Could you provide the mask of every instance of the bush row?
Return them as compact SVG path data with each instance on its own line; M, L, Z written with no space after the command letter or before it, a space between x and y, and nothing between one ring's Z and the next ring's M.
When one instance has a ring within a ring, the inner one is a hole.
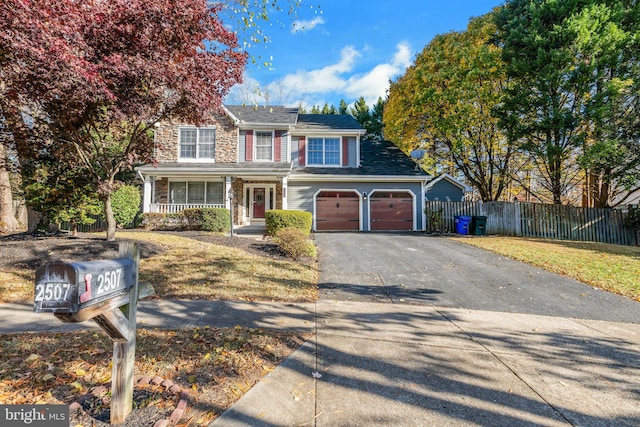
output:
M230 229L230 215L229 210L222 208L198 208L194 209L187 209L175 214L147 213L143 215L142 227L149 230L196 230L216 232L228 232Z

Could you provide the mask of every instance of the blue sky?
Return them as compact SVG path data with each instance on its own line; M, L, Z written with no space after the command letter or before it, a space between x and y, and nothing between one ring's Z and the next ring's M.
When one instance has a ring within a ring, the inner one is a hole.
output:
M470 17L483 15L504 2L500 0L358 0L305 0L294 21L285 14L272 16L269 24L261 24L261 29L271 39L270 43L250 46L246 50L259 61L246 67L243 85L234 87L225 101L230 104L249 103L296 106L301 104L307 107L327 104L337 106L342 98L350 104L363 95L371 107L380 95L384 98L389 81L400 77L422 49L438 34L466 29ZM271 66L264 66L264 60L271 60Z

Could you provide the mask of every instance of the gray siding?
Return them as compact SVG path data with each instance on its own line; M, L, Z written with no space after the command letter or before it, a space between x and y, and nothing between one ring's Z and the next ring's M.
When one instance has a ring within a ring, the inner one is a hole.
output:
M298 136L292 136L291 139L291 161L293 161L294 168L299 166L299 160L298 151L299 147L298 140Z
M319 191L324 190L353 190L363 194L365 191L368 195L377 190L398 190L411 191L415 197L415 203L414 222L417 230L424 230L423 217L423 202L421 193L422 188L420 183L393 183L371 182L328 182L324 183L312 182L302 182L294 181L289 183L288 190L288 209L293 210L301 210L313 213L313 202L315 194ZM368 203L364 202L362 208L362 227L363 231L369 231L369 220Z
M281 137L281 160L282 162L286 162L290 161L288 154L289 138L289 134L285 131L283 131Z
M459 187L444 179L442 179L431 187L426 193L426 199L430 201L462 201L464 196L464 191Z
M247 131L244 130L239 132L239 145L238 150L239 162L245 162L246 160L246 137Z
M348 138L348 166L351 167L356 167L357 165L357 140L355 137L352 137Z

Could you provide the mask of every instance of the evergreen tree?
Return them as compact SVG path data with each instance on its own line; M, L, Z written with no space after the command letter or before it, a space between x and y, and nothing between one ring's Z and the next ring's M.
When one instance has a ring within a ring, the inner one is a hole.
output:
M529 155L543 179L541 184L552 194L554 204L566 201L567 192L579 181L582 172L578 166L578 158L582 156L588 182L587 190L601 207L609 203L611 189L627 181L627 185L638 182L640 163L637 153L640 76L638 62L638 23L640 3L617 0L553 1L525 0L509 0L497 16L498 35L503 47L503 57L511 81L498 111L501 122L512 140L521 142L522 149ZM599 188L589 188L596 180Z
M338 114L349 114L348 109L348 105L344 99L341 99L339 105L338 110Z
M372 118L370 110L366 103L365 97L361 97L355 102L353 107L349 109L349 113L355 118L368 133L371 128L371 122Z
M383 123L383 118L385 105L385 101L380 97L379 97L376 103L373 107L371 111L371 117L370 128L368 131L369 137L377 140L381 140L384 138L383 133L384 124Z

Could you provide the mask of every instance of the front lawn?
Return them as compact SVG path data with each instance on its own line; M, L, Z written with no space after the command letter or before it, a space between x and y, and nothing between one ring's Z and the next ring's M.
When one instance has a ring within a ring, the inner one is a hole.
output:
M157 297L165 299L212 299L258 301L313 302L317 295L318 270L314 261L296 262L272 254L273 244L263 241L248 242L241 237L222 239L214 234L198 233L194 236L187 233L121 232L117 233L117 240L129 240L139 242L142 254L140 266L140 282L153 284ZM72 239L64 237L47 237L35 240L31 239L4 241L0 242L0 302L33 302L35 268L51 260L78 261L115 258L117 254L117 245L103 240L102 235L90 235L79 239ZM260 247L251 252L244 248Z

